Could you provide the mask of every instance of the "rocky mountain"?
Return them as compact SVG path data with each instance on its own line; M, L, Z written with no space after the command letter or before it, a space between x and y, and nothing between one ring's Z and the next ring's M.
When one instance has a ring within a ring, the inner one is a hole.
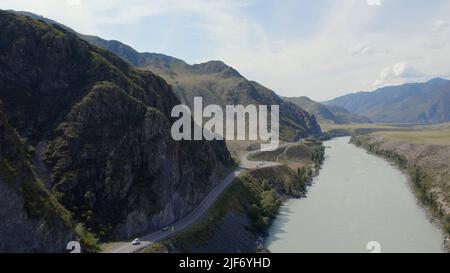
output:
M384 87L372 92L362 92L346 95L326 102L327 105L332 105L344 108L348 111L369 117L373 122L388 123L441 123L450 121L450 81L441 78L437 78L424 83L413 83L397 86Z
M253 81L249 81L236 70L220 61L211 61L200 64L190 65L179 59L161 54L151 53L140 53L118 41L107 41L97 37L82 35L81 37L90 43L106 49L116 54L134 66L151 71L165 79L168 83L172 85L177 96L182 102L192 107L194 97L202 97L205 104L215 104L219 105L240 104L245 106L250 104L261 105L280 105L280 130L281 138L285 140L295 140L303 137L320 134L321 130L314 116L292 103L283 101L275 92Z
M36 176L31 161L31 152L28 146L21 139L17 132L9 124L3 111L3 106L0 101L0 205L0 252L63 252L68 242L76 239L73 223L69 213L48 191L42 182Z
M361 123L371 123L371 120L368 118L357 114L351 113L345 109L334 105L325 105L318 102L314 101L307 97L284 97L283 100L293 103L304 109L315 116L321 124L338 124Z
M191 107L195 96L203 98L204 104L215 104L219 105L236 104L246 105L250 104L263 105L280 105L280 137L285 140L294 140L303 137L321 134L321 130L314 116L292 103L283 101L271 90L253 81L249 81L232 68L220 61L212 61L201 64L190 65L182 60L162 54L154 53L139 53L131 47L118 41L113 40L109 41L96 36L85 35L77 33L68 27L50 19L29 12L13 11L16 13L34 18L58 26L76 34L83 39L94 45L112 52L134 66L142 69L149 70L165 79L172 86L175 93L181 102Z
M90 44L65 28L0 10L0 99L3 103L1 134L0 204L1 210L0 242L4 242L9 230L4 231L5 208L16 207L20 210L20 204L34 203L36 198L43 202L47 199L62 206L78 222L102 239L125 238L146 231L163 227L188 214L203 198L233 164L224 142L220 141L175 142L170 135L171 120L170 111L179 101L166 81L150 72L137 70L115 55ZM70 232L58 225L47 228L44 223L39 231L50 239L59 237L49 249L59 248L59 241L70 237ZM16 200L4 197L15 189L5 187L14 180L20 187L21 179L34 184L39 188L18 196ZM16 163L8 158L20 148L19 135L25 146L30 146L34 153L27 158L24 154ZM51 214L52 207L38 206L44 215ZM16 133L17 145L10 145L10 139ZM22 250L22 244L18 244L11 250ZM17 221L31 216L26 214ZM9 225L5 228L22 228ZM4 124L9 124L5 133ZM6 247L0 243L1 250Z

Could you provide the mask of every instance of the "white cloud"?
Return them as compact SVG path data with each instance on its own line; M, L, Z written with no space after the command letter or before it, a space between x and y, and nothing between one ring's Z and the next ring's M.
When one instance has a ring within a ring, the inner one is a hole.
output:
M433 74L449 65L444 64L432 67L423 64L418 58L423 57L436 59L435 55L428 56L418 48L425 37L421 29L417 29L411 34L383 31L365 32L365 24L370 24L376 15L371 8L362 9L352 1L339 1L332 9L332 16L328 17L327 23L312 37L307 40L288 39L282 42L274 40L261 26L251 21L228 14L222 14L223 17L212 16L212 21L208 22L208 29L216 44L213 53L213 59L221 59L238 69L244 75L261 83L283 95L292 96L306 95L318 100L322 100L347 93L353 90L370 89L384 85L399 84L411 81L421 81L425 76L406 62L413 62L424 67L427 72ZM383 65L394 62L393 58L407 61L395 65L385 70L381 76L375 80L369 76L380 72ZM356 55L366 56L363 58L355 58ZM398 26L389 26L389 31ZM222 22L218 23L216 18L221 18ZM447 59L447 53L443 59Z
M114 0L97 0L95 1L89 1L90 7L95 15L96 15L94 19L98 22L109 24L121 24L136 21L145 17L163 15L168 15L193 14L200 17L207 16L211 13L225 13L247 5L252 2L248 0L241 1L237 0L217 0L213 1L203 0L192 0L188 1L170 0L136 0L132 1Z
M358 43L354 45L349 49L349 50L351 54L356 55L364 55L369 54L374 52L374 51L373 47L366 43Z
M400 62L388 67L384 68L380 73L376 81L372 85L375 89L383 86L392 85L397 85L402 84L407 82L418 81L423 81L426 77L426 75L409 64L405 62Z
M366 0L367 4L370 6L380 6L382 5L382 1L380 0Z
M361 42L362 43L357 43L350 47L349 50L350 54L355 55L366 55L377 54L388 53L388 50L383 50L376 48L373 46L367 43Z
M78 6L82 4L81 0L66 0L66 3L70 6Z
M411 4L406 0L391 1L393 4L381 1L348 0L344 1L324 0L319 10L309 1L283 1L283 5L264 6L267 1L245 0L128 0L0 0L0 9L28 10L60 22L82 33L97 35L107 39L116 39L135 47L141 51L158 51L192 62L219 59L234 67L247 77L261 83L283 95L290 96L306 95L318 100L324 100L356 90L373 88L374 76L380 74L375 85L391 84L401 80L415 80L411 68L407 63L412 63L431 76L450 70L450 47L446 33L449 29L446 22L450 7L450 1L431 1L413 5L400 13L398 7ZM199 44L189 44L189 49L184 51L173 45L184 44L186 35L180 35L177 20L183 24L183 30L194 38L198 37ZM303 9L315 13L310 16L300 16L294 11ZM404 61L404 65L391 66L380 72L387 64L393 64L398 60ZM295 31L304 25L312 31ZM270 12L265 11L269 6Z
M201 17L219 11L225 13L237 8L247 6L252 0L217 0L213 1L203 0L187 0L183 1L175 0L135 0L131 1L117 0L42 0L38 1L30 0L0 0L0 8L30 11L53 19L70 26L81 32L89 33L100 24L112 24L123 25L131 22L135 22L145 17L165 15L193 14Z
M433 25L432 30L435 33L440 33L447 29L450 25L449 23L444 20L437 20L439 21L435 21Z
M401 63L396 63L392 68L392 75L395 77L412 78L419 77L423 76L423 73L419 71L407 63L405 62L399 62Z

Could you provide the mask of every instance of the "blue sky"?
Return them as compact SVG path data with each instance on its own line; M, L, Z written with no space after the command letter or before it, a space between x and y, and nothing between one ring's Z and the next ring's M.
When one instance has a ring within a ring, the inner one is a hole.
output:
M82 33L96 35L108 39L120 40L140 51L157 52L180 58L190 63L197 63L209 60L222 60L237 69L246 77L259 82L285 96L300 96L305 95L317 100L325 100L354 91L371 90L381 86L428 80L433 77L450 77L450 1L444 0L272 0L53 0L1 0L0 8L30 11L58 21Z

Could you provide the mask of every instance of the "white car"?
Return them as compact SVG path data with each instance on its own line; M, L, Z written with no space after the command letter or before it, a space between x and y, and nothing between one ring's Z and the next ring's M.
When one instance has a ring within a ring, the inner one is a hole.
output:
M132 245L140 245L141 243L141 241L137 238L132 241Z
M161 230L164 232L168 231L169 229L169 227L165 227Z

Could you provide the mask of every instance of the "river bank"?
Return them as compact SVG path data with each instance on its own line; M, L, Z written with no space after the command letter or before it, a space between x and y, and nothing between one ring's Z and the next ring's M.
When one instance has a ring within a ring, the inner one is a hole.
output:
M273 252L292 252L296 253L323 252L356 252L367 253L367 244L374 241L381 245L381 252L442 252L441 243L443 239L441 231L434 225L430 223L424 210L417 203L415 196L411 193L406 175L383 158L368 153L363 149L349 143L350 136L323 142L326 147L325 160L322 166L320 173L309 188L307 198L289 200L281 209L280 213L269 231L270 235L266 242L267 248Z
M446 252L450 252L450 243L448 239L450 234L450 145L440 142L437 145L429 140L434 139L427 136L426 141L421 141L416 133L413 139L414 132L402 132L401 136L397 133L378 132L374 134L354 136L352 138L352 143L365 149L370 152L383 157L392 162L407 174L410 179L410 183L417 198L428 212L430 217L437 223L446 235L446 238L443 243Z
M188 231L158 243L144 250L143 252L176 252L193 253L198 252L241 253L268 252L263 243L269 228L278 213L281 206L287 199L304 197L307 185L318 172L323 156L322 142L309 141L293 144L269 153L265 152L252 156L251 160L263 160L277 162L283 164L279 166L255 169L246 172L238 178L222 196L208 213L207 217Z

